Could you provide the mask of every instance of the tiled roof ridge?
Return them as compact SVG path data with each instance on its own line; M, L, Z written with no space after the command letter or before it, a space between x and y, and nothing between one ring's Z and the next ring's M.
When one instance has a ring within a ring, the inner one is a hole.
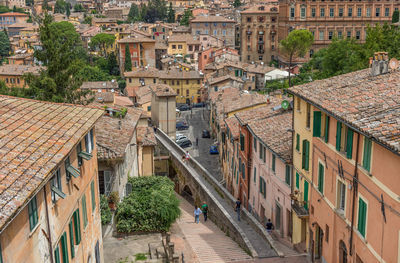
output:
M118 155L118 153L112 149L96 141L96 144L101 147L104 148L109 151L116 155Z
M69 106L86 108L99 109L105 110L102 107L91 104L85 105L81 104L77 104L61 102L62 103L57 102L47 101L43 101L35 99L18 97L13 96L5 95L0 94L0 100L2 96L3 97L14 99L30 101L42 103L49 104L57 105L62 106Z

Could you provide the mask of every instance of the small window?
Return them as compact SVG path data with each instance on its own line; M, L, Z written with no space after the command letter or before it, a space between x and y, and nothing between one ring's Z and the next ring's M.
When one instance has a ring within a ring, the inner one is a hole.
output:
M371 8L368 7L366 10L366 15L367 17L371 17Z
M148 106L147 109L147 111L151 111L151 106Z
M311 111L311 106L308 102L307 104L306 115L306 127L309 128L310 128Z
M37 204L37 200L35 195L30 202L28 204L28 211L29 219L30 231L31 231L35 228L38 223L38 217Z
M389 17L390 9L389 8L385 8L385 17Z
M333 31L329 31L328 34L328 39L331 40L332 40L333 36Z
M290 186L291 184L291 167L288 165L286 165L285 170L285 183Z
M177 85L180 85L180 81L178 79L177 81Z
M344 213L345 209L345 205L346 199L345 201L346 195L346 184L339 180L338 179L337 188L337 208L340 212Z
M70 180L72 176L76 178L80 176L80 170L74 167L70 162L70 158L68 157L67 157L64 163L65 167L67 180Z
M338 31L337 34L338 34L338 38L341 39L343 38L343 32L342 31Z
M365 137L364 136L363 154L363 161L362 166L368 171L370 171L371 163L371 159L372 145L372 141L369 139Z
M319 31L319 40L324 40L324 31Z
M57 198L60 197L64 199L67 196L62 192L62 188L61 175L60 169L57 169L52 179L51 180L51 185L50 183L51 189L51 193L52 201L55 202L59 199Z
M88 153L92 153L92 152L94 148L93 130L94 129L91 129L85 137L86 152Z
M182 45L178 45L178 49L182 49L183 48Z
M297 132L296 137L296 150L299 151L300 151L300 136Z
M325 240L328 244L329 240L329 227L330 226L326 225L325 232Z
M316 9L315 8L311 8L311 15L312 17L316 17Z
M240 134L240 150L243 151L244 151L244 149L245 139L243 134Z
M299 172L296 172L296 176L295 180L296 188L299 189L300 181L300 177L298 173Z
M257 177L256 167L254 167L254 183L256 183L256 175Z
M320 11L320 17L325 17L325 8L321 8Z
M348 17L352 17L352 14L353 10L350 6L348 9Z
M79 142L76 148L77 157L78 163L78 167L80 167L83 163L83 159L80 154L82 151L82 149L81 142Z
M324 176L325 168L323 164L319 162L318 165L318 190L322 195L324 191Z
M75 239L75 245L79 245L81 240L81 233L80 222L80 218L79 207L78 210L77 208L73 214L73 225L75 236L74 241Z
M376 8L376 17L379 17L380 15L380 8Z
M308 140L303 140L302 147L302 168L307 171L309 170L309 158L310 144Z
M347 38L350 39L352 35L351 32L352 31L347 31Z
M251 17L247 17L247 22L251 22Z
M357 17L361 17L362 15L362 8L360 7L358 8L357 9Z
M91 199L92 207L92 211L94 211L96 207L95 191L95 188L94 179L91 183Z
M172 49L176 49L176 45L172 45Z
M256 138L253 138L254 151L257 152L257 142Z
M356 31L356 39L359 40L361 39L361 31Z
M361 235L365 238L366 236L366 229L367 211L367 204L360 196L359 200L358 215L358 222L357 229Z
M84 229L87 225L88 222L87 211L86 201L86 197L85 193L82 197L82 211L83 215Z
M290 18L294 18L295 16L295 9L296 8L292 7L290 9Z
M330 17L334 17L334 8L330 8L329 11L329 15Z
M301 7L301 18L306 18L306 7Z
M338 15L339 17L343 17L344 9L343 8L339 8L338 11Z
M273 153L272 155L272 170L275 174L276 170L276 157Z

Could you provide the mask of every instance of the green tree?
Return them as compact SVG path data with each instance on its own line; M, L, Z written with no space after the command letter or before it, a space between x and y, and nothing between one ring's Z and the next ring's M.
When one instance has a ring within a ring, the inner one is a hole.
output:
M184 12L184 13L180 21L180 25L187 26L188 26L190 21L191 17L193 17L193 15L191 9L186 9Z
M27 6L34 6L34 0L27 0L25 1Z
M170 23L174 23L175 21L175 11L172 6L172 2L170 2L168 12L167 22Z
M54 8L54 13L60 13L62 14L66 12L66 7L67 3L63 0L56 0L56 2Z
M43 0L42 7L43 10L46 11L51 11L52 9L48 4L48 0Z
M71 13L71 9L70 11L71 7L69 3L67 3L66 6L66 15L69 19Z
M124 69L125 73L127 71L132 71L132 64L130 52L129 45L127 42L125 45L125 62Z
M74 11L77 12L86 12L86 9L81 5L83 4L75 4L74 7Z
M113 44L114 44L115 40L115 36L111 34L104 33L100 33L91 38L90 44L89 44L91 49L94 50L99 49L104 57L106 57L107 53L107 47L108 47Z
M129 183L132 187L132 192L127 196L118 204L118 208L116 214L116 225L118 232L128 233L142 231L148 232L161 231L167 231L180 215L179 201L174 192L174 184L168 177L154 176L144 176L142 177L132 177L128 179Z
M295 30L290 32L288 36L280 42L280 48L281 52L289 57L289 88L291 85L291 74L293 58L298 57L304 57L307 52L311 46L314 40L312 33L307 30L303 29L301 30Z
M240 7L242 4L240 0L234 0L233 6L236 8Z
M392 23L395 23L399 22L399 18L400 14L399 10L395 10L392 15Z
M138 6L136 4L132 3L130 9L129 13L128 14L128 22L131 22L140 21L140 14Z
M85 97L89 92L79 90L83 80L77 76L82 67L82 59L84 53L80 36L75 30L74 26L70 23L65 21L55 23L50 15L46 14L39 28L39 39L43 48L35 50L34 57L46 67L38 77L31 74L26 75L26 80L29 87L29 91L34 98L41 100L45 100L58 102L79 103L86 103Z
M10 43L9 39L7 35L4 31L0 31L0 64L1 64L4 58L8 56L11 49L10 48Z
M119 76L120 74L119 66L118 65L116 56L114 52L113 52L109 54L107 60L107 65L108 73L113 76Z
M399 27L385 23L384 26L377 24L373 27L368 26L367 30L367 34L366 41L363 47L368 50L370 56L372 56L374 52L381 51L387 51L389 56L389 57L393 57L400 58L400 48L399 50L400 42L400 31Z
M91 16L87 16L83 19L85 20L81 23L86 24L87 24L91 25L92 21L92 17Z

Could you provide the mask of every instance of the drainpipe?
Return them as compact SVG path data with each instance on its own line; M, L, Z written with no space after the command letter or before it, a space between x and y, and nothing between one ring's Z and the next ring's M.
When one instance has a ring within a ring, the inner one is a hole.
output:
M167 117L166 115L167 119L167 135L169 138L169 108L168 104L169 100L169 97L167 97ZM175 113L176 115L176 112Z
M54 262L53 255L52 243L50 227L49 218L48 209L47 200L46 196L47 196L46 188L46 184L43 188L44 190L44 198L46 214L46 221L47 225L48 239L49 245L50 259L51 263L53 263Z
M357 133L357 141L355 165L354 169L353 184L353 192L352 211L351 224L350 243L350 248L349 253L351 257L353 253L353 241L354 229L353 231L354 223L355 203L355 201L358 189L358 166L359 146L359 133Z

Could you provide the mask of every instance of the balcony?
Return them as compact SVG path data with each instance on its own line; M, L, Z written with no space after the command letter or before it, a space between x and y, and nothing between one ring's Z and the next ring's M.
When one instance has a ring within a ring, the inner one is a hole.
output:
M298 217L301 218L308 218L309 216L309 212L304 206L304 201L299 201L295 199L296 200L292 200L292 208L295 212Z
M260 50L259 48L258 53L260 54L264 54L265 50Z

